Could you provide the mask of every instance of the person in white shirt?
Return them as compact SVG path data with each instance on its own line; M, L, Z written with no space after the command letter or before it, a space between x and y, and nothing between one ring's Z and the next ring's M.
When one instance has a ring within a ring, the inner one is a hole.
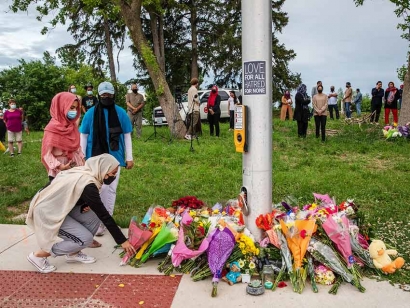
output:
M334 120L333 114L333 110L335 111L336 119L340 119L338 118L340 117L337 103L337 98L338 94L335 91L335 87L331 85L330 92L328 95L328 107L330 115L330 119Z
M239 102L234 91L230 91L230 96L228 100L228 112L230 116L230 126L229 131L232 131L234 128L234 115L235 105L238 105L239 103Z
M190 82L191 86L189 90L188 91L188 117L190 117L190 122L187 133L184 138L190 141L193 136L196 132L195 130L199 119L200 111L199 106L200 104L198 94L198 90L199 82L197 78L192 78Z

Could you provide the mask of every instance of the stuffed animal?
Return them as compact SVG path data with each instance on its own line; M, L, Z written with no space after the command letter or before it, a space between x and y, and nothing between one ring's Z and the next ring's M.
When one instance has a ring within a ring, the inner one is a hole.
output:
M239 264L237 261L233 261L229 266L230 271L228 272L226 276L221 279L226 282L231 286L236 283L241 282L242 276L241 278L241 273L240 269Z
M387 250L385 245L383 241L379 240L373 240L369 247L370 258L371 257L376 268L381 269L385 274L394 273L396 269L400 269L404 264L405 262L403 258L399 257L392 261L389 255L397 255L397 250Z

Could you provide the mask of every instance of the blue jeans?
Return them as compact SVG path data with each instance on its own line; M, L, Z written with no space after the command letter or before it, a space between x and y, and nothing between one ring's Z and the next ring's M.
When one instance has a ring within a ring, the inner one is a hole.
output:
M361 102L359 103L354 104L356 105L356 108L357 116L361 116Z
M350 104L352 103L348 102L344 102L344 106L345 110L346 118L351 118Z

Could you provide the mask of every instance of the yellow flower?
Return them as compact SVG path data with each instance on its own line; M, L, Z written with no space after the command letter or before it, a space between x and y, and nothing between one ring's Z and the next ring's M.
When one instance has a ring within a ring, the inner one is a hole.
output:
M260 251L258 248L256 248L255 253L255 255L259 255Z
M215 209L214 211L213 209L213 214L219 214L219 209Z
M224 212L223 210L222 215L224 215L225 217L226 213L225 210Z
M243 255L246 255L246 251L244 250L241 251Z
M256 266L254 262L252 260L249 264L249 268L252 269L254 269Z
M239 260L238 263L240 268L243 268L245 266L245 262L243 260Z
M179 224L179 223L175 222L175 225L178 229L180 225Z
M196 211L191 210L190 209L189 214L191 217L195 217L196 215Z
M245 244L241 242L240 241L239 245L238 245L241 250L243 250L245 248Z

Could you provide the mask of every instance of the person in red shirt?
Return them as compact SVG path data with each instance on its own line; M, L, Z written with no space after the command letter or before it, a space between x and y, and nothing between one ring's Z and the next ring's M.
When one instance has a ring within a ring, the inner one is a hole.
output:
M17 109L17 105L15 99L9 99L9 109L4 112L4 122L6 123L6 127L8 132L8 146L11 157L14 157L14 143L16 140L18 147L18 155L20 155L22 150L22 126L23 114L21 110Z

